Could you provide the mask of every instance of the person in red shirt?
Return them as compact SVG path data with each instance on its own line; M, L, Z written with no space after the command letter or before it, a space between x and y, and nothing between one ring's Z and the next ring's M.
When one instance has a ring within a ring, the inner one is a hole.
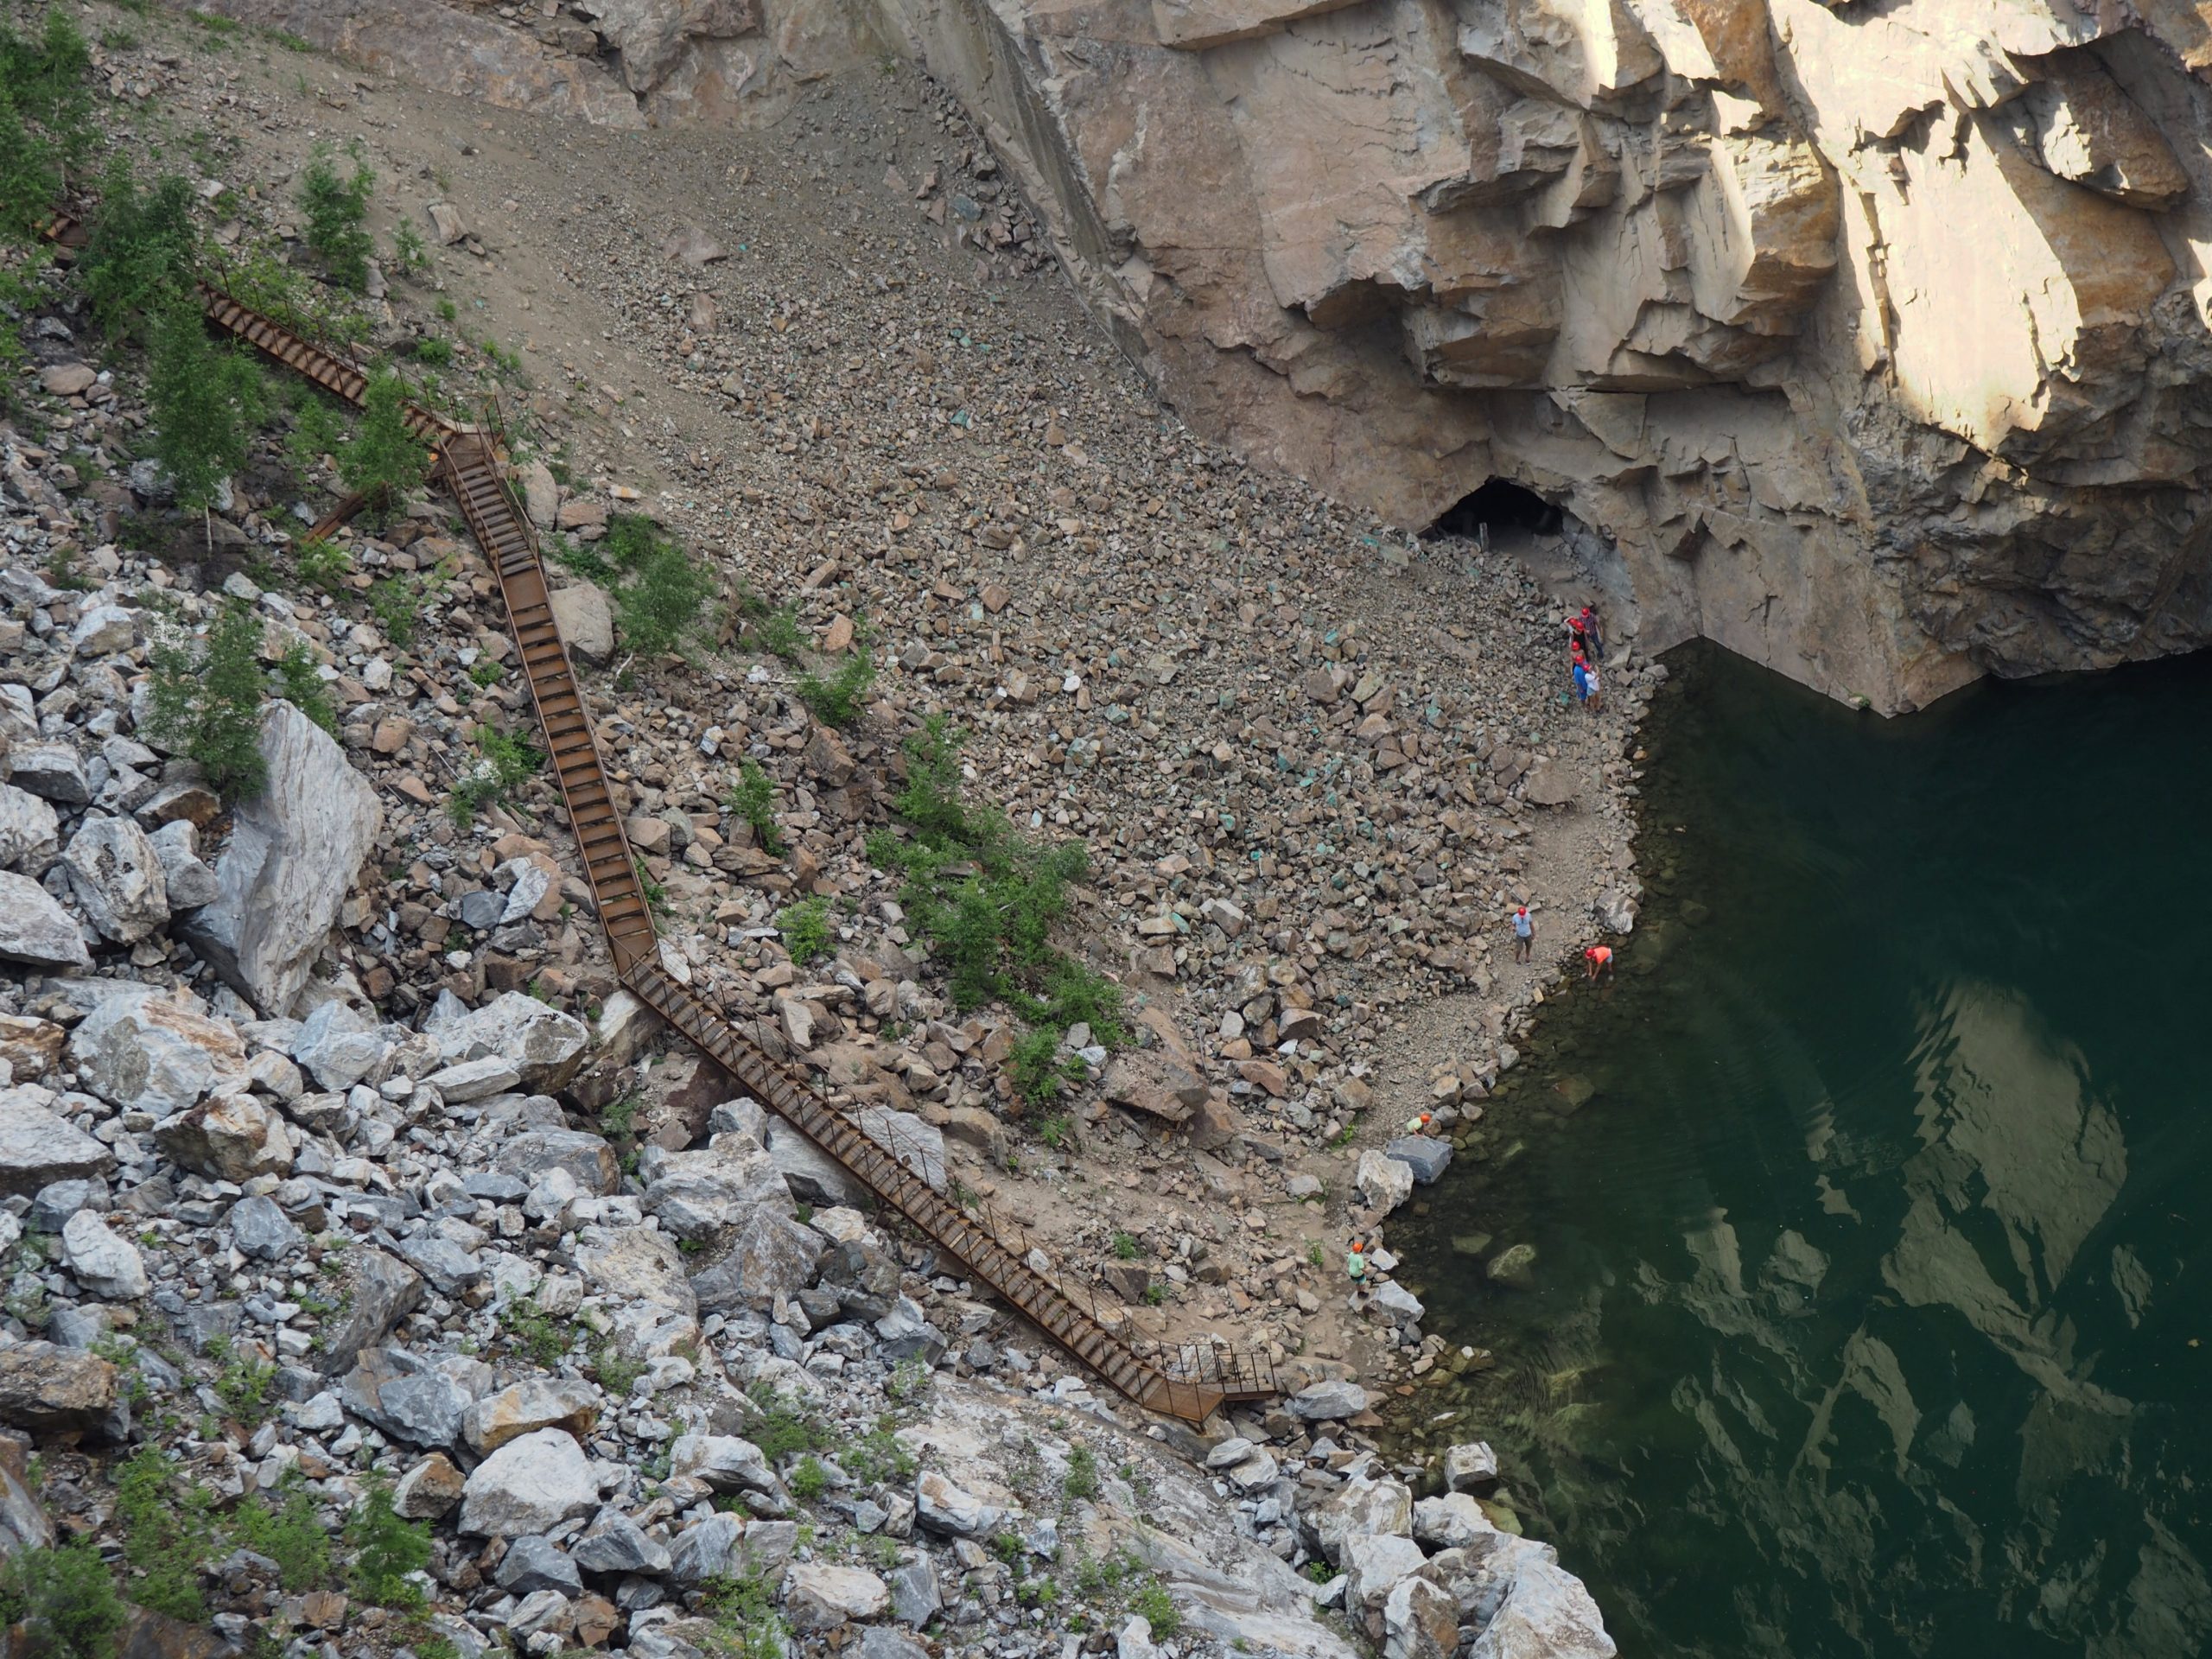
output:
M1587 979L1593 982L1611 971L1615 955L1611 947L1600 944L1586 948L1584 953Z

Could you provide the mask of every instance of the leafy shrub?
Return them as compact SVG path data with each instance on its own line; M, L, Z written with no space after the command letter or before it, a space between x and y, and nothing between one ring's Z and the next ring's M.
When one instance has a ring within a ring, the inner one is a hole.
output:
M274 1509L257 1494L249 1496L235 1515L235 1528L239 1542L276 1562L283 1588L296 1592L326 1586L331 1580L332 1542L316 1515L314 1501L296 1468L287 1473L282 1484L282 1496Z
M287 647L272 670L279 695L327 733L337 734L336 713L327 685L322 678L314 658L304 645L296 643Z
M1080 1082L1084 1073L1082 1061L1071 1056L1063 1061L1058 1053L1059 1037L1053 1028L1038 1027L1027 1032L1015 1041L1007 1058L1008 1070L1017 1092L1031 1102L1051 1099L1057 1091L1057 1084L1064 1077Z
M258 365L246 353L212 343L199 305L180 297L165 306L154 325L148 390L156 426L154 450L172 480L181 505L203 512L212 504L227 478L245 466L254 434L265 414L265 387Z
M266 764L258 748L260 709L267 684L258 658L264 624L241 601L225 605L200 641L184 637L174 625L158 626L150 653L152 703L149 727L157 741L186 755L200 767L210 785L228 803L254 798L267 785Z
M423 442L408 429L405 421L406 389L397 374L386 369L371 376L364 393L362 415L356 434L339 454L340 471L348 487L367 497L372 523L388 523L406 494L419 487L429 470L429 454Z
M226 1338L216 1338L209 1344L209 1352L222 1367L213 1386L234 1418L250 1428L260 1426L275 1410L270 1392L276 1373L275 1365L256 1360L250 1353L239 1353Z
M410 274L429 270L430 259L428 248L417 227L410 220L403 219L395 229L393 242L394 262L401 271Z
M56 205L66 187L67 168L80 161L91 144L89 53L85 38L58 4L48 10L41 38L34 43L0 21L0 232L23 237L35 230Z
M618 625L626 646L641 655L685 654L688 644L714 627L713 583L708 570L692 561L682 546L643 515L622 514L610 518L605 540L607 564L612 572L626 574L629 580L614 593Z
M772 782L758 763L749 758L740 760L740 779L723 798L727 808L750 825L762 849L772 855L779 855L783 849L780 830L774 816L774 789Z
M351 174L341 176L328 146L317 146L303 179L299 198L304 218L304 238L334 280L357 290L367 285L367 262L374 246L365 223L375 179L357 141L347 152L354 164Z
M795 609L788 605L762 614L749 630L751 639L759 648L789 661L798 662L805 644L805 636L799 624Z
M467 828L486 807L495 804L505 804L519 787L543 765L543 755L522 740L487 728L476 734L480 758L457 780L448 803L448 816L458 827Z
M833 675L826 678L810 671L802 676L796 689L798 698L817 718L839 729L852 725L864 710L866 694L874 677L874 659L865 652L857 652Z
M1069 1498L1078 1500L1096 1497L1102 1488L1095 1454L1088 1446L1078 1443L1072 1448L1063 1481L1063 1491Z
M347 442L347 429L344 418L330 402L311 391L298 395L291 430L285 438L286 461L301 480L310 479L325 457L340 454Z
M442 368L452 364L454 353L451 343L442 338L425 338L418 342L413 353L415 360L428 366Z
M828 1488L829 1478L826 1470L816 1457L810 1453L802 1458L788 1478L787 1485L793 1497L804 1503L812 1503L820 1497Z
M818 895L779 910L775 919L793 962L804 965L821 955L830 945L830 928L827 898Z
M1180 1630L1184 1618L1163 1585L1154 1579L1138 1589L1131 1597L1129 1605L1132 1611L1147 1620L1154 1637L1160 1638L1172 1637Z
M23 1550L0 1565L0 1624L28 1623L35 1640L41 1640L56 1659L107 1659L128 1615L96 1544L86 1539L56 1547Z
M200 1488L179 1485L162 1451L149 1445L123 1464L115 1473L116 1513L123 1531L124 1557L137 1573L130 1584L130 1599L141 1605L187 1623L201 1623L207 1615L199 1579L215 1547L208 1495Z
M1111 1243L1111 1251L1117 1261L1133 1261L1140 1252L1138 1242L1134 1236L1125 1231L1118 1231L1114 1234Z
M294 564L300 579L307 584L334 596L346 588L346 579L354 570L352 557L344 549L327 541L312 538L298 543L294 549Z
M422 599L417 584L391 576L374 582L369 591L369 606L380 630L392 645L404 649L413 642L416 628L416 615Z
M219 283L232 296L306 339L340 347L357 346L370 339L374 324L367 310L346 298L347 291L310 281L265 247L225 258L219 264Z
M424 1602L423 1589L407 1575L423 1570L432 1557L428 1523L408 1521L396 1513L390 1486L379 1482L372 1484L363 1503L346 1529L346 1536L355 1551L351 1576L357 1595L378 1606L412 1611Z
M190 305L198 251L190 183L180 175L165 174L143 192L137 184L127 156L117 156L101 184L99 208L90 225L87 245L76 266L78 278L102 327L114 338L143 332L151 321L181 302Z

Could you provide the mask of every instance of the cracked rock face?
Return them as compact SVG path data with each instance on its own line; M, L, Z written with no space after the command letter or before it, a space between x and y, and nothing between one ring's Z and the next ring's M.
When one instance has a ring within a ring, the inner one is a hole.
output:
M1829 9L1808 0L1122 0L1071 22L1047 8L935 9L915 21L931 66L984 114L1090 296L1194 424L1415 526L1495 476L1529 486L1615 550L1649 649L1701 633L1835 695L1909 709L1979 674L2095 665L2194 646L2212 632L2202 517L2209 445L2183 411L2212 365L2202 238L2212 159L2187 137L2212 109L2203 44L2212 7L2080 8L2016 0ZM963 40L1001 34L987 79Z

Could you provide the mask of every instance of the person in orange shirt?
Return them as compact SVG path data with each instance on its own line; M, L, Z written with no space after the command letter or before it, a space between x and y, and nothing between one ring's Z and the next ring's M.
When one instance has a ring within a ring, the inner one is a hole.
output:
M1614 952L1611 947L1600 944L1586 948L1584 953L1587 979L1593 982L1611 971L1614 960Z

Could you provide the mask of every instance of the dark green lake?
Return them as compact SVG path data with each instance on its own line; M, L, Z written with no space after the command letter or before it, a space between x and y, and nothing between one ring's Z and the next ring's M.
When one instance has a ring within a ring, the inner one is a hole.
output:
M2212 821L2212 658L2050 683L1977 685L1903 721L1857 715L1715 650L1688 649L1651 718L1640 855L1648 895L1618 984L1556 1001L1482 1128L1483 1145L1425 1194L1431 1213L1393 1225L1433 1332L1495 1351L1497 1368L1422 1392L1421 1410L1465 1409L1440 1440L1478 1431L1503 1452L1529 1524L1588 1581L1627 1656L2183 1659L2212 1646L2212 1274L2205 878ZM1537 1244L1537 1283L1522 1293L1492 1286L1452 1237Z

